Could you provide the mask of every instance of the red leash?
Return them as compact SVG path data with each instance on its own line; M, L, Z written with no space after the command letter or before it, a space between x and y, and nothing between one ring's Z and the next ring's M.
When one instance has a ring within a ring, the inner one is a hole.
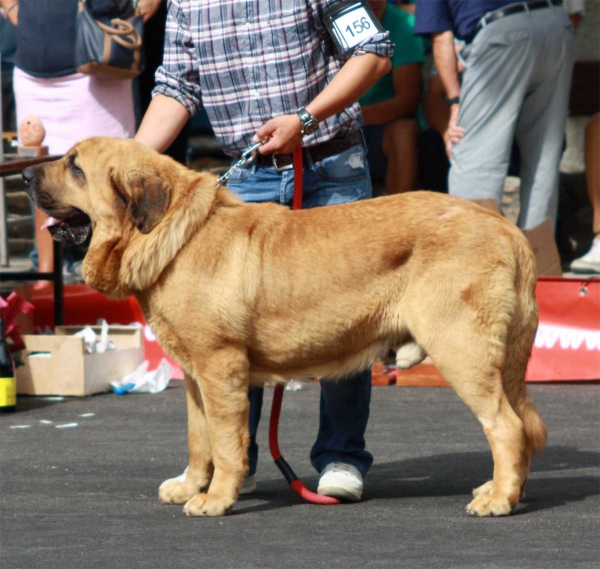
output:
M269 428L269 445L272 456L276 465L286 479L293 490L301 497L311 503L323 505L339 504L341 500L327 496L322 496L311 491L299 480L293 470L281 454L278 441L278 427L284 390L284 385L276 385L274 391ZM300 144L294 149L293 165L294 163L294 181L293 210L298 210L302 208L303 175L302 148Z

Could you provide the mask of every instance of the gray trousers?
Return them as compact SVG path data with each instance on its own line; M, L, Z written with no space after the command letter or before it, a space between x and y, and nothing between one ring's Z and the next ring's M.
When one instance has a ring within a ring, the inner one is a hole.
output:
M521 207L518 226L528 230L548 218L555 224L557 209L559 164L563 146L574 55L574 32L567 15L561 7L549 7L511 15L491 23L479 32L472 43L463 49L460 56L465 66L461 88L458 124L465 129L465 135L458 144L453 146L449 179L449 193L464 198L494 198L500 205L512 147L515 136L521 153Z

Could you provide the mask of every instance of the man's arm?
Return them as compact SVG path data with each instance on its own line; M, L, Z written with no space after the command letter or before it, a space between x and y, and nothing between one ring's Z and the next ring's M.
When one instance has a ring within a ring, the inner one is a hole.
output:
M326 87L306 108L317 120L321 121L341 111L356 101L365 93L383 76L391 70L391 59L370 53L362 55L353 57L346 62ZM255 141L270 138L260 149L261 154L280 153L291 153L300 142L302 138L300 121L296 114L279 116L269 121L259 129L254 137Z
M421 93L421 87L422 65L417 63L401 65L393 69L393 82L396 95L388 100L370 105L361 106L364 121L366 125L385 124L399 118L410 118L414 117L417 111Z
M445 89L447 98L451 99L459 96L460 92L460 85L456 54L454 46L454 36L452 31L448 31L441 33L432 35L433 53L436 67Z
M352 58L345 63L330 83L306 108L319 122L331 116L340 112L355 102L371 88L377 81L391 70L391 59L368 53L363 55Z
M443 84L448 99L459 97L460 93L460 81L456 53L454 45L454 36L452 31L448 31L441 33L432 35L433 51L434 59L438 73ZM459 142L464 135L464 129L458 126L459 104L456 103L450 106L450 114L447 134L445 135L447 153L450 155L451 145Z
M178 101L174 98L164 95L158 94L152 100L144 116L141 124L134 138L136 140L149 147L162 153L169 148L189 119L190 115L187 109Z
M134 139L160 152L164 152L172 143L191 116L197 111L201 103L201 93L199 83L198 68L191 35L184 12L181 8L179 1L171 0L168 8L163 61L156 74L155 94L145 114Z
M447 130L450 112L445 103L445 92L440 76L436 75L430 77L429 81L428 90L424 105L425 109L425 118L434 129L443 137Z

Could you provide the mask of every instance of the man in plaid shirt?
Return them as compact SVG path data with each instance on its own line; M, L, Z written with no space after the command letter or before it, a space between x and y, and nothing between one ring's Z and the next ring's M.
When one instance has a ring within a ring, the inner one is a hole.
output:
M371 197L372 190L361 129L362 119L357 100L391 68L392 47L387 32L378 32L374 25L372 33L342 57L335 55L333 43L324 22L324 12L340 4L339 0L290 0L250 1L171 0L168 9L163 65L157 70L154 97L135 139L161 152L166 150L189 119L201 106L205 108L216 136L224 151L235 159L254 142L266 139L255 162L233 172L227 187L245 201L260 202L273 201L290 206L293 195L292 151L302 143L304 166L304 207L338 204ZM343 381L322 383L319 434L311 452L312 465L320 472L319 493L354 501L360 500L363 487L362 479L372 464L372 455L366 451L364 435L369 415L371 381L370 370ZM250 389L250 471L240 493L254 491L258 451L255 439L262 405L263 389Z

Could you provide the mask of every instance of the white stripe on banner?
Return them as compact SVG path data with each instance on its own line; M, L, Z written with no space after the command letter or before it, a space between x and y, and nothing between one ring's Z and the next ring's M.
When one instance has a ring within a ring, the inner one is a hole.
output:
M582 348L592 351L600 351L600 331L579 329L553 325L540 324L537 331L534 344L536 348L554 349L556 346L564 350L576 350Z

